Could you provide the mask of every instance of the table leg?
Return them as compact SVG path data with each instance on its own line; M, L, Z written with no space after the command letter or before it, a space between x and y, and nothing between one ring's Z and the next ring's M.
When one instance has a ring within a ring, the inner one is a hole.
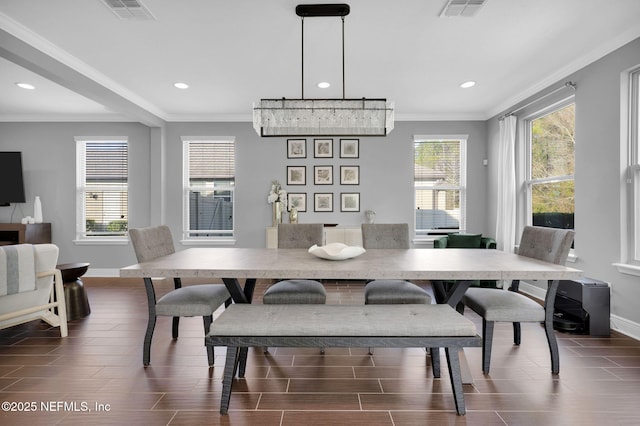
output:
M253 296L257 279L252 278L247 278L243 289L238 279L232 278L223 278L224 283L232 297L235 303L251 303ZM245 346L239 349L238 360L238 377L244 377L246 369L246 365L248 350Z

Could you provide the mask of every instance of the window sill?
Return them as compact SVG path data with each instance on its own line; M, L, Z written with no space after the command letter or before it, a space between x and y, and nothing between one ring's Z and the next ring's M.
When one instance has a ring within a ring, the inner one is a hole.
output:
M74 245L129 245L129 238L117 239L111 239L97 238L95 239L81 239L73 240Z
M613 266L615 266L620 273L636 276L640 276L640 266L636 265L627 264L619 263L614 263Z
M202 245L207 246L230 246L236 244L236 240L232 238L214 239L199 238L197 239L185 239L180 241L181 244L185 246L198 246Z

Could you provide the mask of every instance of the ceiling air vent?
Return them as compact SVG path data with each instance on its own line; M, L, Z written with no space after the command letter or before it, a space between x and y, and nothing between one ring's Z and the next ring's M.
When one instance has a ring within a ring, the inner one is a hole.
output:
M105 5L117 16L121 19L126 20L155 20L155 18L147 8L146 6L142 4L140 0L102 0Z
M453 17L458 16L471 17L475 15L485 3L487 0L448 0L439 16L442 17L444 16L449 17Z

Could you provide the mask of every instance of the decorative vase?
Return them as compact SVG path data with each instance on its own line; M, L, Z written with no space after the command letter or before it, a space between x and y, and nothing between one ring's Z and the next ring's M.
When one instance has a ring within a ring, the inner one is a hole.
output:
M278 224L282 223L282 202L278 201L272 203L273 215L272 219L274 219L272 223L273 227L277 227Z
M41 201L39 196L35 196L34 207L34 222L37 223L42 223L43 221L42 208Z
M371 210L367 210L365 213L366 221L368 224L372 224L374 223L376 214L375 211Z
M289 213L289 222L293 224L294 224L298 223L298 211L296 207L291 207Z

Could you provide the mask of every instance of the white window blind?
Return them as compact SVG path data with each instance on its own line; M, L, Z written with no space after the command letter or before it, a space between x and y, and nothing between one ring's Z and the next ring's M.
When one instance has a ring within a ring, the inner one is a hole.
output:
M126 140L77 140L77 163L78 167L77 188L77 203L78 207L77 222L77 233L79 239L95 237L119 237L126 236L128 228L128 144Z
M414 174L416 235L438 234L465 229L465 139L414 139Z
M184 230L185 238L202 238L217 239L232 238L234 234L234 200L235 178L235 144L233 140L184 140L185 191L184 210Z

